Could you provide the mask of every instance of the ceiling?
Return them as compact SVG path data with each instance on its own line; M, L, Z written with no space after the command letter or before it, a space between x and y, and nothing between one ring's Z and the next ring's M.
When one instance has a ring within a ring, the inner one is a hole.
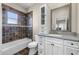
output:
M26 9L27 8L29 8L35 5L37 5L37 3L15 3L18 5Z

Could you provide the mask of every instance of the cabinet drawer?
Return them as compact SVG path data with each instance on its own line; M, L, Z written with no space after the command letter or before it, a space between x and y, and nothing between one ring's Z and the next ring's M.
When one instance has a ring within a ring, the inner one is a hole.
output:
M63 44L63 40L61 39L54 38L52 39L54 43Z
M79 48L79 42L70 41L64 40L64 45L72 47Z
M79 49L74 48L65 46L64 53L66 55L79 55Z
M46 37L45 41L48 42L53 42L52 38L48 37Z
M39 40L37 41L41 42L45 39L44 38L43 36L39 36Z
M59 44L63 44L63 40L62 39L52 38L48 37L44 40L47 42L55 43Z

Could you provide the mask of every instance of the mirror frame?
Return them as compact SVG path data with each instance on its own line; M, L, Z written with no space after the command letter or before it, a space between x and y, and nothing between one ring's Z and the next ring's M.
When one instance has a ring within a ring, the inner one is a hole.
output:
M57 31L58 30L53 30L52 27L52 12L57 9L62 8L68 6L69 6L69 19L70 19L67 23L67 31L58 31L61 32L71 32L71 30L72 24L71 26L72 22L70 21L72 21L71 17L72 9L72 4L70 2L69 4L62 6L52 9L51 10L50 14L51 16L51 25L50 23L51 27L50 25L51 29L49 30L53 31ZM68 28L69 28L69 29L68 30Z

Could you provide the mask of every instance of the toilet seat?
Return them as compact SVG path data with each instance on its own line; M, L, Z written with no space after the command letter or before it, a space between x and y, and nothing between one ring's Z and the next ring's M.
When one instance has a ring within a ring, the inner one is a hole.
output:
M37 47L37 42L36 42L32 41L34 42L30 42L28 45L29 48L33 48Z
M35 35L35 40L31 42L28 44L28 48L30 48L29 53L29 55L34 55L38 50L38 46L37 48L38 42L38 37L39 36Z

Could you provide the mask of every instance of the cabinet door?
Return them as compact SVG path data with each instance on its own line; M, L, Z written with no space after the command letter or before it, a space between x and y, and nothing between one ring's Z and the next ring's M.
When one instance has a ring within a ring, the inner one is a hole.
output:
M45 37L41 36L39 37L38 48L38 54L40 55L44 55L44 43Z
M58 39L57 40L55 39L54 41L54 38L46 38L45 41L45 54L48 55L63 55L63 44L62 43L64 42ZM53 39L53 40L52 41L52 39ZM60 43L62 44L59 44Z
M49 26L50 28L49 24L50 26L50 20L47 19L51 18L49 16L50 14L49 9L47 5L48 4L43 4L45 5L40 6L40 22L39 20L40 24L39 22L40 26L40 30L39 33L44 34L48 34L50 29Z
M79 49L74 48L66 46L64 48L64 54L67 55L79 55Z
M52 55L53 53L53 47L51 43L49 42L45 42L45 50L44 48L45 52L45 55Z
M63 45L57 44L57 43L53 45L53 55L63 55Z

